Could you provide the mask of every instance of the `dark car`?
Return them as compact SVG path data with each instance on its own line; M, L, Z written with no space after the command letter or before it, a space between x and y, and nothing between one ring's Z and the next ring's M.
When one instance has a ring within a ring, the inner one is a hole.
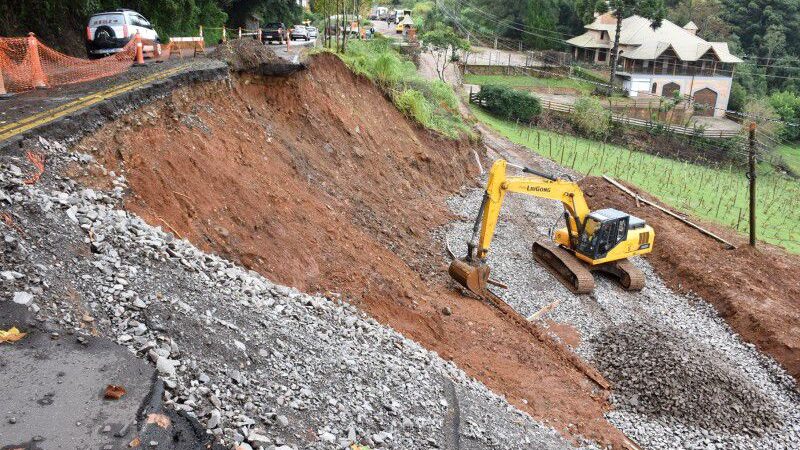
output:
M286 30L286 26L282 23L276 22L274 23L267 23L265 27L262 31L262 41L266 43L271 43L276 40L279 43L283 43L285 38Z

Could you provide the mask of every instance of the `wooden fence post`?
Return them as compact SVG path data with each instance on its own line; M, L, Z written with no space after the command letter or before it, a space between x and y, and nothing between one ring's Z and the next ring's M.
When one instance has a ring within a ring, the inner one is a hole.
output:
M755 138L756 126L755 122L751 122L749 128L749 151L748 155L749 169L748 175L749 181L749 242L750 246L755 247L756 245L756 161L755 148L756 142Z

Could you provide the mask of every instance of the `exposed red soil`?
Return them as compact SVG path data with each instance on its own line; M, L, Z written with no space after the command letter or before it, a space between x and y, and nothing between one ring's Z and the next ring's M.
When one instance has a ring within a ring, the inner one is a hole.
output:
M777 247L761 243L755 249L748 246L743 237L723 227L705 223L704 226L738 245L736 250L727 250L726 246L652 207L643 204L637 208L634 200L601 178L589 176L580 183L587 195L591 208L613 207L629 212L644 219L654 227L656 235L653 251L647 258L671 289L684 293L692 292L714 305L718 312L740 336L777 360L796 380L800 380L800 256L790 254Z
M125 174L132 190L125 206L148 220L192 241L203 249L225 256L274 280L307 291L337 291L381 321L451 361L526 412L568 435L579 435L621 448L625 437L602 416L608 407L607 395L551 345L541 345L525 327L482 302L461 296L448 280L442 245L430 232L452 219L444 200L477 174L473 152L482 148L471 143L442 140L410 124L370 81L354 75L334 55L315 56L309 69L285 78L239 78L230 91L223 82L178 90L170 97L134 112L131 116L111 124L78 145L85 151L91 151L106 168ZM441 313L446 306L452 310L452 316Z

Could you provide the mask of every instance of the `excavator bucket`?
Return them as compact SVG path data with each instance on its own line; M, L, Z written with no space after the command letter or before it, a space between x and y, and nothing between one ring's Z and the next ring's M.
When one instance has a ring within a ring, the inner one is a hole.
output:
M452 278L464 287L476 295L481 297L485 295L489 278L489 274L490 270L488 266L484 265L474 266L461 259L454 259L449 266L448 272Z

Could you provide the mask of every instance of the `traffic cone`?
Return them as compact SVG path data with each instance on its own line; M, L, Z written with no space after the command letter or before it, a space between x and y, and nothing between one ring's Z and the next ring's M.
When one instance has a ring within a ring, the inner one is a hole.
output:
M6 89L5 88L3 76L2 72L2 68L0 68L0 98L6 98L11 96L11 94L7 93Z
M143 54L143 46L140 34L137 32L135 36L135 45L136 49L135 54L135 59L134 66L144 66L145 64Z
M31 83L34 88L47 88L46 78L41 63L38 47L38 41L33 32L28 34L27 42L31 68Z

